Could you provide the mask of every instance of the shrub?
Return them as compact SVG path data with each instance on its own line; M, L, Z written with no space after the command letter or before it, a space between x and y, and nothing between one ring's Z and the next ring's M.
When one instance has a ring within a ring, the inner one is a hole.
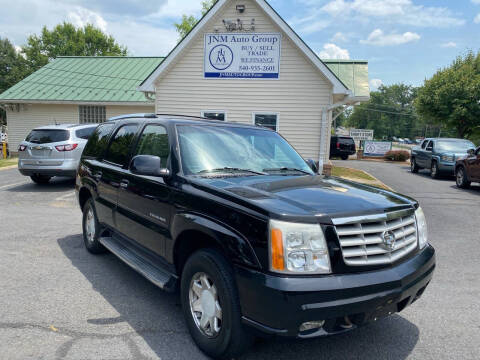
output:
M408 151L400 150L394 150L386 153L384 157L386 160L393 161L405 161L409 159L410 158L410 154Z

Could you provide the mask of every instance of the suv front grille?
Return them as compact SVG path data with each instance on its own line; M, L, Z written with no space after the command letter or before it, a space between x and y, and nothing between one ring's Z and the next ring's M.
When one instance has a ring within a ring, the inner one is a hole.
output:
M345 264L353 266L378 265L393 263L413 251L417 246L417 228L415 216L413 210L405 210L389 213L346 218L335 218L333 220L339 240ZM393 241L392 232L394 236L394 241Z

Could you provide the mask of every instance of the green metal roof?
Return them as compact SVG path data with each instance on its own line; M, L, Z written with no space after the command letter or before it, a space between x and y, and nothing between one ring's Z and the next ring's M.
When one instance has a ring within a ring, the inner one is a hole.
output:
M362 60L357 60L321 59L327 66L349 89L353 91L355 97L368 97L370 93L368 77L368 61Z
M137 91L137 86L163 61L164 57L59 57L4 92L0 96L0 100L19 101L71 102L148 102L142 92Z

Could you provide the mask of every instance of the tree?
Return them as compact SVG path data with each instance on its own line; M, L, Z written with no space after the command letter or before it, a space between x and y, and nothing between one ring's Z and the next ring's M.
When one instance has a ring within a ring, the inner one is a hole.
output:
M468 52L464 57L460 56L448 67L440 70L430 79L425 81L424 85L419 89L419 93L415 104L418 113L426 119L434 123L445 126L449 129L454 129L458 137L463 138L471 136L480 131L480 52L475 55L473 52Z
M32 35L27 38L27 45L22 47L22 52L26 58L29 71L33 72L45 65L51 60L59 56L123 56L127 55L127 48L118 44L112 36L104 33L98 28L90 24L79 28L70 23L64 22L56 26L52 30L48 30L46 26L43 27L40 35Z
M22 56L18 54L12 43L7 39L0 38L0 93L2 93L22 79L27 72L25 60ZM5 123L5 111L0 107L0 125Z
M376 138L406 137L411 138L421 134L422 125L417 116L413 104L417 94L417 88L403 84L395 84L390 86L381 86L378 91L371 92L369 101L360 105L355 107L352 113L347 117L346 122L347 126L365 129L373 129Z
M176 29L180 36L179 41L181 41L193 28L197 24L199 20L192 15L187 15L183 14L181 23L174 23ZM202 16L204 16L215 4L218 0L206 0L202 2Z

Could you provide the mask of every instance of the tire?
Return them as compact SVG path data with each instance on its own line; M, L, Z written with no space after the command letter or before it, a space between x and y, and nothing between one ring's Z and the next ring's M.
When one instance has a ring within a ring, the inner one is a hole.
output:
M189 332L197 345L205 354L215 359L230 359L235 358L247 350L253 342L253 335L246 331L241 321L241 309L237 289L233 275L233 270L224 257L217 251L213 249L205 249L195 252L187 261L182 272L181 285L181 299L183 312ZM207 314L205 325L206 329L202 329L202 314ZM198 311L193 310L197 306Z
M438 167L438 165L436 161L432 161L431 167L431 171L430 174L433 179L438 179L440 177L440 173Z
M104 253L108 250L98 241L101 233L101 227L98 221L94 204L93 199L89 198L84 205L83 210L82 228L83 230L83 238L85 246L88 251L93 254L99 254Z
M468 180L467 175L463 166L461 166L457 168L456 173L456 184L458 188L463 188L461 189L469 188L471 184L472 183Z
M348 160L349 156L350 155L341 155L341 159L345 161L346 160Z
M411 172L414 173L418 173L419 169L419 168L416 162L415 158L411 158Z
M30 176L31 179L34 183L39 184L41 185L46 184L50 181L51 177L50 176L35 174Z

